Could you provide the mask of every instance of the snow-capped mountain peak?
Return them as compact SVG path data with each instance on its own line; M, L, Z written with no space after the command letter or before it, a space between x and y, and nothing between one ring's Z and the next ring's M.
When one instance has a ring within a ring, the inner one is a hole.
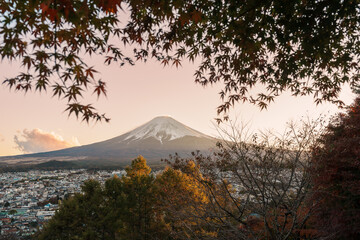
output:
M209 136L203 134L181 123L170 117L166 116L160 116L155 118L141 126L129 132L127 137L123 140L131 140L129 141L144 139L152 137L158 140L162 143L164 141L169 141L186 136L190 136L201 137L209 138Z

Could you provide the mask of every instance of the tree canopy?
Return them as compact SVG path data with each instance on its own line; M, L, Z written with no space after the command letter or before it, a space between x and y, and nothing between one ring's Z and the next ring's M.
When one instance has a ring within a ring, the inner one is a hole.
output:
M115 176L107 180L104 185L95 180L88 180L83 184L81 193L76 193L68 199L63 201L60 206L54 217L47 223L43 229L36 234L36 239L167 239L168 234L166 226L162 219L163 215L159 211L155 201L158 194L155 182L155 177L150 173L150 169L146 164L146 160L139 156L127 170L127 174L121 177Z
M196 217L182 214L191 212L196 207L203 207L202 211L206 210L204 197L201 191L191 177L177 170L168 168L155 176L143 157L140 156L132 161L131 166L126 168L126 174L120 177L116 175L102 184L95 180L88 180L83 183L81 193L77 193L62 202L54 217L33 237L37 239L188 239L201 234L206 234L211 230L202 228ZM194 164L190 169L196 170Z
M360 213L360 112L360 98L358 97L351 106L349 106L346 113L341 113L334 117L324 132L319 138L319 145L313 149L312 165L311 169L314 195L312 201L321 203L317 209L317 226L324 236L330 239L358 239L360 235L360 222L358 217Z
M106 80L97 80L95 68L86 64L86 56L95 54L104 56L105 64L117 63L121 66L152 58L164 65L180 66L182 61L199 59L201 63L194 74L195 81L205 86L219 82L224 85L219 97L224 101L218 108L218 114L226 114L231 106L240 101L247 101L264 108L283 92L288 90L294 95L312 95L315 102L329 101L341 104L338 95L344 83L355 84L359 82L359 67L358 60L360 52L359 29L360 19L360 1L278 0L245 1L198 0L192 1L172 0L28 0L5 0L0 2L0 54L2 59L19 60L23 66L23 71L16 76L6 79L3 83L16 90L26 92L30 90L41 91L50 88L55 96L62 97L68 100L67 111L86 120L110 120L105 115L97 112L91 104L85 104L79 101L84 91L92 91L98 95L106 95ZM123 54L125 46L133 49L134 54L130 56ZM119 18L129 14L126 22L120 22Z

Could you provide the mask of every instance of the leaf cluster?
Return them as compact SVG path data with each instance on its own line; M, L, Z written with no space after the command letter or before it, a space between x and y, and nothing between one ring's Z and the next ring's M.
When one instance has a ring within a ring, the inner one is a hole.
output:
M357 217L360 213L360 120L360 98L358 97L351 106L347 107L347 112L336 115L332 120L318 140L320 144L312 152L313 156L311 173L314 187L314 192L313 197L315 201L321 202L317 212L317 223L324 236L328 236L331 239L355 239L359 238L360 224Z
M68 101L67 111L71 114L80 115L84 121L95 120L110 120L104 115L99 113L90 105L80 103L79 99L85 91L93 91L97 96L106 95L105 83L95 77L96 70L85 62L85 57L94 54L104 56L106 64L117 63L121 66L153 58L165 66L172 65L179 67L184 60L194 61L200 59L200 64L194 75L196 82L205 86L220 82L224 84L220 96L223 102L218 108L218 114L226 114L236 102L247 101L264 108L284 91L289 91L295 96L312 95L316 103L327 101L343 104L337 97L344 83L356 86L359 82L359 68L358 61L360 52L359 30L360 24L359 1L277 0L245 1L195 0L197 1L169 0L122 1L118 0L12 0L0 2L1 19L0 24L0 56L4 59L21 61L25 71L15 77L7 79L3 82L18 91L42 91L51 88L54 96L62 97ZM133 55L125 56L121 50L127 46L133 48ZM118 20L129 13L127 21L122 23Z

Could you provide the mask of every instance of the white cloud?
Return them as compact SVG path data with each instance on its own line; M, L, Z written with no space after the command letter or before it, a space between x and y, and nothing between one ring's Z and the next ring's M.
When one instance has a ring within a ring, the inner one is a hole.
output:
M73 137L71 141L64 141L63 137L53 132L46 132L40 129L36 129L30 130L24 129L23 132L19 131L19 134L14 136L14 141L16 145L16 148L25 153L41 152L48 151L57 150L61 149L80 145L77 138Z

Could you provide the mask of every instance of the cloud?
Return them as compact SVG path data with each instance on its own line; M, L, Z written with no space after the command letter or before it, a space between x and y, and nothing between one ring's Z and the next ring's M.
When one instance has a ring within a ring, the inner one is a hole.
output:
M80 145L77 138L73 137L71 141L66 141L59 135L53 132L46 132L40 129L36 129L30 130L25 129L21 132L20 130L19 134L14 136L14 141L16 145L16 148L25 153L29 153L49 151L61 149Z

